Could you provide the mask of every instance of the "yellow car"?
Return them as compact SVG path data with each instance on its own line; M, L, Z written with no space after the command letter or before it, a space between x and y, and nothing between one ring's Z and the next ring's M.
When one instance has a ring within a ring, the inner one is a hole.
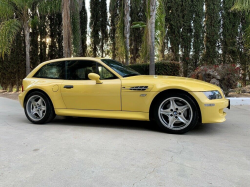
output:
M19 96L20 103L23 107L28 120L36 124L42 124L50 122L56 115L85 117L106 118L133 120L155 121L161 130L170 133L184 133L190 130L199 123L216 123L225 121L225 113L223 109L230 106L229 100L225 98L221 89L214 85L198 80L188 78L169 76L162 76L142 75L126 66L116 61L110 59L88 58L81 57L77 58L65 58L44 62L37 66L23 81L23 87L22 92Z

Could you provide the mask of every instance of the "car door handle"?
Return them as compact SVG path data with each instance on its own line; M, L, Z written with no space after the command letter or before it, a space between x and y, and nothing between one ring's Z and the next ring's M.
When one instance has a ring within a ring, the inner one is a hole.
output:
M73 85L65 85L64 88L69 89L73 88Z

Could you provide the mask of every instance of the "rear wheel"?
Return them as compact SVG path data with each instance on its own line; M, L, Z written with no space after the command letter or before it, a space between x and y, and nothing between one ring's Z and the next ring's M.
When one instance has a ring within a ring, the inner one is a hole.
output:
M199 118L199 114L198 109L195 103L191 97L186 94L182 93L169 93L161 97L156 101L154 111L154 117L160 129L164 131L169 133L180 134L184 133L190 130L196 126L198 122Z
M25 100L24 106L25 114L29 121L36 124L42 124L47 123L53 120L55 116L55 114L53 106L51 102L47 96L44 93L37 91L30 93Z

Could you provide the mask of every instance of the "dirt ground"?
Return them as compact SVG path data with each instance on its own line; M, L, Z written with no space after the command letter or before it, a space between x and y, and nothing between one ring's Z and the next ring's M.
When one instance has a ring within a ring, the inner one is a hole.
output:
M18 100L18 96L20 92L8 92L1 90L0 91L0 97L3 97L15 100Z

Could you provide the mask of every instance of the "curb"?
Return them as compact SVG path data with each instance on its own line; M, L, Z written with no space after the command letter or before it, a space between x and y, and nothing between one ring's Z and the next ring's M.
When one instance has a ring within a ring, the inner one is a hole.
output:
M250 98L235 98L227 97L227 99L230 99L230 105L250 105Z

